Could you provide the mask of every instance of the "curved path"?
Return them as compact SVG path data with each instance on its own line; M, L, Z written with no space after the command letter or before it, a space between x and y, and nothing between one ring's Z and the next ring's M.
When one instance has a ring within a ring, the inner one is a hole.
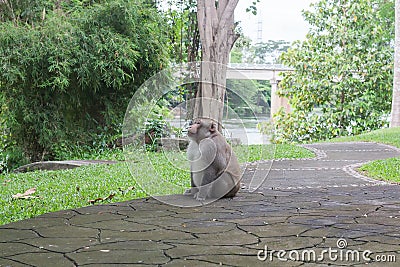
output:
M314 159L292 160L280 160L261 163L246 170L244 178L245 184L251 177L262 179L269 174L261 187L251 194L245 187L236 198L220 200L209 205L195 208L181 208L163 204L153 199L140 199L122 203L89 207L52 213L0 227L0 266L151 266L155 265L176 266L329 266L353 266L364 265L369 260L374 260L368 266L400 266L400 186L376 181L355 172L354 168L370 160L400 156L400 150L385 145L370 143L307 144L318 156ZM171 198L184 198L181 196L171 196Z

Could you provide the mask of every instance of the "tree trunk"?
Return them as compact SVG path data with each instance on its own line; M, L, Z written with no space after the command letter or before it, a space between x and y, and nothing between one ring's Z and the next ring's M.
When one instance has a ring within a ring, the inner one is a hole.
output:
M202 47L201 82L199 89L196 96L196 101L194 113L194 117L201 118L209 118L219 123L220 129L223 113L223 109L226 86L226 74L230 51L238 37L235 33L234 12L239 0L198 0L197 5L198 8L197 13L200 36Z
M187 37L188 41L187 46L187 50L188 55L187 62L191 63L199 61L199 57L200 53L199 51L200 47L200 36L197 17L197 12L191 11L189 14L189 23L187 33ZM186 119L189 120L193 119L194 115L194 108L195 100L199 86L197 82L192 83L186 84L187 97L186 108L187 108ZM194 5L196 0L189 0L189 7L192 7ZM192 65L191 71L196 71L196 65Z
M392 103L391 118L390 127L400 127L400 0L396 0L395 3L395 44L394 67L394 71L393 94Z

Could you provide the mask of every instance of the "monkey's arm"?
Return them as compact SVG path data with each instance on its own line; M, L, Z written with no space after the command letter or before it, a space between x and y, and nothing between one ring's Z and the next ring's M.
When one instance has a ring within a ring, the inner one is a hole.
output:
M216 180L216 176L218 172L217 165L215 164L215 160L218 155L218 149L214 141L210 138L206 138L201 141L199 145L200 154L200 158L199 163L197 167L199 172L194 175L200 175L196 179L196 183L198 187L198 192L194 196L197 200L201 201L206 199L209 195L212 186L212 182Z
M213 183L216 180L217 176L217 172L214 166L212 165L211 165L203 171L201 182L201 186L198 189L198 191L194 196L197 200L202 201L209 197L212 189Z
M188 195L192 196L196 194L199 190L198 189L194 183L193 178L193 172L190 173L191 179L191 188L185 190L184 195Z

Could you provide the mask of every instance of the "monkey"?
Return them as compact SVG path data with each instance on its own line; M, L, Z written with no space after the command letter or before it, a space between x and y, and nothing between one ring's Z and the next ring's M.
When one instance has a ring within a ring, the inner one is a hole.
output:
M236 156L231 147L217 129L216 124L210 120L200 119L196 119L188 128L189 145L187 149L187 157L190 163L191 179L191 188L186 190L184 195L190 195L199 201L203 201L207 198L217 199L222 198L234 197L240 188L240 182L242 177L240 167Z

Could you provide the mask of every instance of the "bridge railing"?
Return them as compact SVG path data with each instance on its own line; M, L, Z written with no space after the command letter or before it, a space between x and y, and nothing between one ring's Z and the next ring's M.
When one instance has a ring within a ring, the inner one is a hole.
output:
M242 70L257 70L276 71L293 71L294 69L290 67L288 67L282 64L260 64L242 63L229 63L228 66L229 69Z

